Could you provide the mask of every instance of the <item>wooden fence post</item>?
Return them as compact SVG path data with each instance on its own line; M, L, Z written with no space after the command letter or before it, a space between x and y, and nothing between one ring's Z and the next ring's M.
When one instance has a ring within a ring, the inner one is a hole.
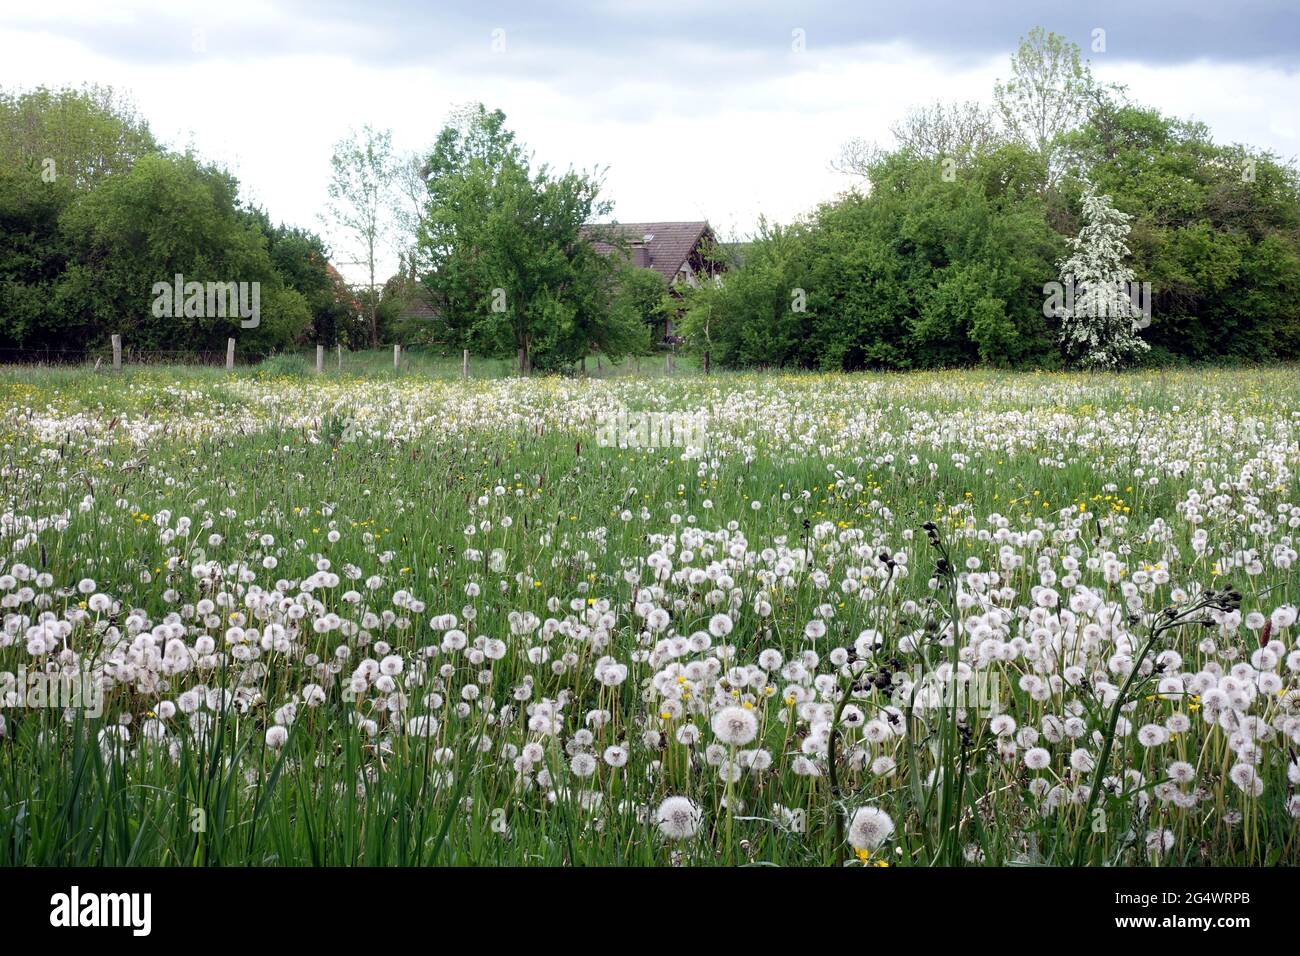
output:
M120 334L112 334L113 365L114 371L120 371L122 366L122 340Z
M398 344L394 344L393 349L393 355L394 367L396 370L400 370L400 360L401 346Z
M464 348L462 359L462 377L467 379L469 376L469 350Z
M228 338L226 360L226 369L233 372L235 365L235 338Z
M341 373L342 369L342 348L341 343L337 344L338 365L338 369Z
M324 351L324 347L322 344L318 344L316 348L316 374L323 374Z

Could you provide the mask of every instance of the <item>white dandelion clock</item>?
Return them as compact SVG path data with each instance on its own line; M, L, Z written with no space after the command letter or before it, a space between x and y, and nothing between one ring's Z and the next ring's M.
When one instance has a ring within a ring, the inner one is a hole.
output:
M702 819L702 812L690 799L682 796L672 796L662 801L656 813L656 823L661 833L667 838L673 840L683 840L692 837L698 832Z
M885 811L873 806L864 806L855 811L849 821L847 840L855 850L874 851L890 837L894 830L894 822Z
M749 744L757 736L758 720L752 710L742 706L730 706L718 711L712 718L711 727L718 740L725 744L740 747Z
M1046 768L1051 762L1051 757L1049 752L1045 748L1037 747L1033 747L1026 751L1024 758L1024 762L1027 767L1032 770L1041 770Z

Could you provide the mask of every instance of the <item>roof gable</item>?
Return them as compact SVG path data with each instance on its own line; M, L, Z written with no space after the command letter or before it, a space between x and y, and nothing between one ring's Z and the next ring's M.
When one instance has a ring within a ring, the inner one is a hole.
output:
M713 233L706 220L705 221L661 222L590 224L583 227L583 237L602 234L616 236L634 245L643 242L644 254L640 257L633 253L633 263L651 268L659 272L669 284L676 278L682 267L705 238L712 239ZM596 238L592 245L599 251L606 254L613 252L615 247Z

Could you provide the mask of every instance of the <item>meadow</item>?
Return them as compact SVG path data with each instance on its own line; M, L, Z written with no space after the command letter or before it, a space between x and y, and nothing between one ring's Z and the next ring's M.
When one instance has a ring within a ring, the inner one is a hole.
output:
M299 361L245 369L7 369L0 376L0 865L1262 865L1300 861L1300 584L1296 572L1300 511L1300 376L1294 367L1091 375L970 372L853 375L697 374L521 379L383 371L315 376Z

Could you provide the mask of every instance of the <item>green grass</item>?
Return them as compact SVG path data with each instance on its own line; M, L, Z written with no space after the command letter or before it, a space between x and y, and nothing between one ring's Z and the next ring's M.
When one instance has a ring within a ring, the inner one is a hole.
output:
M344 350L341 357L337 350L325 349L323 371L330 375L348 375L372 378L393 375L413 375L443 380L463 378L462 355L454 350L423 346L402 347L399 359L400 367L395 367L392 347L354 351ZM592 355L587 358L584 370L581 366L575 372L591 378L617 377L628 375L651 377L667 375L666 352L613 362L603 356ZM515 376L517 372L514 360L471 355L469 362L469 379L493 379ZM267 361L290 374L315 374L316 350L311 349ZM699 371L699 363L693 356L679 355L675 357L675 372L684 374Z
M1191 729L1152 749L1121 733L1110 740L1108 772L1142 774L1088 805L1094 773L1070 767L1075 748L1099 758L1114 707L1068 683L1037 700L1019 682L1037 666L1023 657L981 665L1020 727L1078 713L1082 736L1048 743L1049 767L1028 770L1023 745L1004 759L988 715L943 708L899 713L905 733L876 744L844 719L845 689L866 720L886 719L887 692L865 678L976 660L965 651L981 628L1032 641L1031 608L1050 568L1065 606L1064 559L1077 552L1079 580L1123 613L1086 656L1086 672L1123 685L1112 655L1159 630L1162 609L1229 586L1265 617L1299 600L1294 564L1300 380L1291 368L1093 376L972 372L901 375L750 375L601 368L602 378L517 380L505 363L480 362L463 382L458 358L407 351L399 373L382 350L316 377L308 357L245 369L9 369L0 374L0 491L6 518L1 575L30 567L4 607L13 641L0 649L0 673L57 663L62 650L109 677L104 713L7 706L0 744L0 865L831 864L859 860L844 841L844 819L861 805L885 809L895 830L869 857L896 865L1046 863L1259 864L1297 860L1289 767L1300 746L1300 688L1284 660L1276 663L1282 692L1257 693L1245 711L1272 726L1259 745L1260 796L1232 783L1234 741L1185 693L1162 695L1144 678L1130 685L1133 728L1186 713ZM596 417L612 410L708 412L709 453L683 460L681 448L600 448ZM751 703L771 765L726 782L708 756L711 714L728 701ZM1162 631L1146 660L1176 648L1186 673L1250 660L1259 632L1213 623ZM736 630L679 659L700 666L678 674L651 653L668 634L694 635L729 606ZM362 658L401 657L404 701L372 684L355 696L344 687ZM687 795L702 812L698 834L673 842L656 830L654 811L666 796ZM790 660L814 650L807 676L771 669L757 685L727 678L729 667L755 667L763 648ZM440 647L447 613L472 641L500 639L505 656L482 662ZM1194 766L1196 805L1184 809L1156 795L1173 760ZM49 653L30 653L27 634L45 611L71 626ZM565 699L559 733L530 728L527 703ZM198 685L214 692L196 720L159 711ZM868 629L881 635L874 652L842 668L830 658ZM700 568L706 579L656 578L650 560L669 540L673 572ZM165 626L176 632L192 665L161 666ZM515 633L518 611L564 623L559 633ZM1170 575L1125 604L1124 584L1151 567ZM669 611L669 630L647 637L636 594L642 603ZM623 683L601 685L597 663L608 656L629 670ZM1054 809L1029 789L1035 777L1063 790ZM341 581L302 589L323 558ZM438 720L431 738L402 732L411 716ZM595 755L595 773L578 778L569 765L579 750ZM539 744L540 759L521 771L509 749ZM1171 848L1152 858L1143 840L1167 829ZM111 605L98 611L76 587L85 578ZM721 642L735 646L714 674L703 669ZM626 767L601 760L610 744L627 744ZM1272 632L1288 652L1297 649L1295 624ZM272 624L285 628L287 644L260 647ZM972 586L967 560L1000 576ZM274 607L250 599L285 581ZM104 744L110 726L127 726L126 744ZM267 730L286 724L287 744L269 746ZM319 633L310 624L330 614L344 626ZM307 684L323 688L319 705L302 702ZM697 727L698 743L677 741L686 723ZM805 624L821 619L827 634L805 637ZM297 698L297 718L287 725L281 707ZM682 714L663 702L687 689ZM885 756L895 772L870 771Z

